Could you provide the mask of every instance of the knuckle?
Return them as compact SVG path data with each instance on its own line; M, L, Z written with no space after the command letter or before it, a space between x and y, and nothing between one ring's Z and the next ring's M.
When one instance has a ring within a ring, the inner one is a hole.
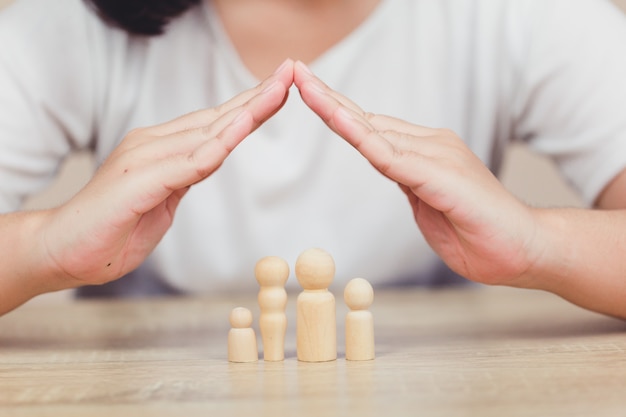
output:
M215 135L215 127L211 124L203 126L197 129L197 131L199 135L203 140L207 140L212 139Z
M203 116L205 116L209 122L211 122L215 120L227 112L229 108L226 103L222 103L210 108L209 108L205 110Z
M215 163L207 163L199 160L193 151L186 156L188 164L192 166L198 181L209 176L221 165L221 162Z
M369 122L370 122L377 117L377 114L372 112L363 112L363 117Z
M458 135L452 129L448 128L439 128L435 131L437 131L437 134L444 137L458 139Z
M151 137L150 130L151 129L143 127L141 128L136 128L129 130L119 144L112 153L112 155L116 155L120 153L126 152L130 149L132 149L138 146L145 141L147 137Z
M141 139L147 135L149 128L145 128L141 127L143 128L135 128L130 130L125 136L122 142L122 144L128 144L136 141Z

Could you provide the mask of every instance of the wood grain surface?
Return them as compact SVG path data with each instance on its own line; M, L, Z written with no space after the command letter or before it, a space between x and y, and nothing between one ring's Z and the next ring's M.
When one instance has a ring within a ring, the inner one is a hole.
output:
M344 360L343 320L348 309L338 301L338 360L325 363L302 363L295 358L295 294L290 294L287 310L289 318L285 362L228 363L227 358L228 315L233 307L246 306L253 311L258 336L258 311L255 294L215 298L185 298L121 301L81 301L59 306L28 305L0 318L0 416L207 416L211 415L254 416L348 416L412 416L626 416L626 323L579 309L549 293L501 288L468 288L452 290L429 290L377 291L372 309L376 330L376 360L356 363Z

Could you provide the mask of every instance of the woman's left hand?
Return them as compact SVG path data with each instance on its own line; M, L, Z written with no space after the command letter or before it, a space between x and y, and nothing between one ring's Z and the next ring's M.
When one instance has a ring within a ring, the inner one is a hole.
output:
M365 112L348 99L324 84L301 63L295 65L294 79L304 101L330 128L353 146L381 173L396 182L408 197L416 222L429 244L453 270L471 280L491 284L521 285L525 273L542 253L542 244L535 239L536 219L533 210L509 193L488 169L452 131L418 126L392 117Z

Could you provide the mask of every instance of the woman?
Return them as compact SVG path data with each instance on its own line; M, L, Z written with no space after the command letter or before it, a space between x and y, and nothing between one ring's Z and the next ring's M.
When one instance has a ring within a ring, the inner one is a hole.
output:
M506 143L517 138L554 157L588 202L603 208L624 208L626 125L624 117L626 54L616 53L626 38L622 15L602 1L519 1L497 2L364 1L254 2L203 1L196 4L172 3L171 17L132 3L137 13L115 13L101 6L96 16L78 0L65 0L52 6L41 0L19 0L0 20L0 43L8 45L0 70L0 88L9 93L2 99L0 179L3 211L16 210L20 197L38 187L72 147L91 147L103 163L92 181L68 203L49 211L10 214L0 218L5 261L3 312L40 292L112 281L141 265L137 274L181 291L213 291L256 288L250 274L257 259L273 253L292 261L303 249L318 245L333 254L337 263L337 283L362 275L377 284L442 282L438 255L456 272L476 282L548 289L584 307L625 317L620 301L624 291L619 256L602 257L600 249L619 254L625 245L618 232L624 212L610 212L531 209L508 194L485 166L496 172ZM288 57L306 62L333 90L299 64ZM293 81L299 93L286 99ZM337 139L328 127L348 142Z

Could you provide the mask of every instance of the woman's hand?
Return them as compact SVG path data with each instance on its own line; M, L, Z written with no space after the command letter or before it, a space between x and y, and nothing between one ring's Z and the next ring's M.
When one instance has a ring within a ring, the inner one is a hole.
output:
M474 281L493 284L522 285L518 281L541 254L542 248L536 246L535 234L536 222L533 211L510 194L483 164L452 131L417 126L388 116L366 113L345 97L329 88L313 75L301 62L295 64L294 79L304 101L334 131L357 149L382 174L397 182L407 196L413 210L415 220L430 245L454 271Z
M83 190L65 204L47 212L47 218L41 222L45 258L64 287L102 283L116 279L137 267L154 248L171 225L177 206L190 186L210 176L243 139L281 108L286 99L293 77L293 61L287 60L275 73L256 87L237 96L218 107L189 114L164 124L132 131L110 155Z

